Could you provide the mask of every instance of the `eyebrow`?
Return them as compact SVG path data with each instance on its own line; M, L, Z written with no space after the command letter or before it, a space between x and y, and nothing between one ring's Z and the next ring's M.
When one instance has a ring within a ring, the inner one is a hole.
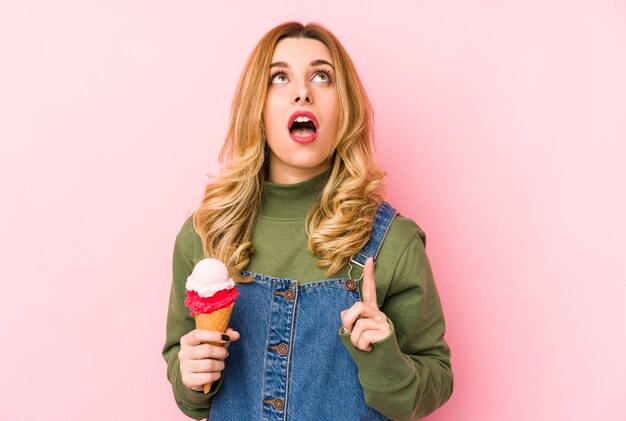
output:
M321 59L320 59L312 61L308 66L312 67L320 65L327 65L333 68L333 70L335 69L333 65L329 62L325 60ZM270 65L270 69L274 67L281 67L290 68L289 64L283 61L273 63Z

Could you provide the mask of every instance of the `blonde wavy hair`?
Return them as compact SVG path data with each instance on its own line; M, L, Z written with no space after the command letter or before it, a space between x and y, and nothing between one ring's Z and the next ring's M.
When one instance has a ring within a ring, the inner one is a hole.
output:
M193 218L195 228L202 241L205 256L219 259L226 263L232 277L239 282L250 282L250 278L245 277L240 273L249 263L252 250L251 238L261 201L263 186L269 172L269 155L262 115L267 92L271 60L277 43L284 38L307 38L321 41L329 50L335 67L339 104L339 121L337 138L330 158L331 170L328 181L310 210L306 222L309 251L316 256L318 266L328 268L327 275L331 275L341 270L369 239L372 223L376 209L383 199L382 180L385 174L374 161L371 148L373 141L373 115L371 105L353 64L345 49L331 32L318 23L286 22L269 31L256 46L249 57L240 78L232 104L227 135L218 159L222 166L222 173L206 186L203 199Z

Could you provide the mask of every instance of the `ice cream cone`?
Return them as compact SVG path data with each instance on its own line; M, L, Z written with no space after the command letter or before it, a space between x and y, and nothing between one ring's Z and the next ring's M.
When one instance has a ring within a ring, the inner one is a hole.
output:
M188 278L185 286L187 295L184 303L191 311L190 315L195 317L196 328L200 329L225 333L234 305L235 300L239 295L234 280L230 277L228 269L224 263L217 259L211 258L206 258L197 262ZM203 385L204 394L209 393L212 383ZM223 346L223 343L211 343L212 345Z
M195 316L196 328L205 330L218 331L224 333L227 329L228 325L234 305L234 303L229 306L221 309L219 309L207 314L196 314ZM204 384L204 392L206 395L209 391L212 383ZM219 346L223 346L223 343L210 343Z

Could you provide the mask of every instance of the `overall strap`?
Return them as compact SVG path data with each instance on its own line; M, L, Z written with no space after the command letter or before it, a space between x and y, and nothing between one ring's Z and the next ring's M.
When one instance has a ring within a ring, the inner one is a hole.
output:
M364 267L367 258L371 256L376 259L381 246L392 222L398 211L395 209L388 202L382 202L376 212L373 223L370 238L363 248L354 256L349 261L361 267Z

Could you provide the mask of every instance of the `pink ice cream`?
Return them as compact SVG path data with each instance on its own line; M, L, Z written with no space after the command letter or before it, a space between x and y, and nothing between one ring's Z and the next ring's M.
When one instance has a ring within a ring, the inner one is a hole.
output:
M191 311L191 316L198 314L206 314L224 308L229 307L239 295L234 282L230 277L226 266L219 260L211 258L205 258L197 263L194 268L186 283L187 297L184 303Z

